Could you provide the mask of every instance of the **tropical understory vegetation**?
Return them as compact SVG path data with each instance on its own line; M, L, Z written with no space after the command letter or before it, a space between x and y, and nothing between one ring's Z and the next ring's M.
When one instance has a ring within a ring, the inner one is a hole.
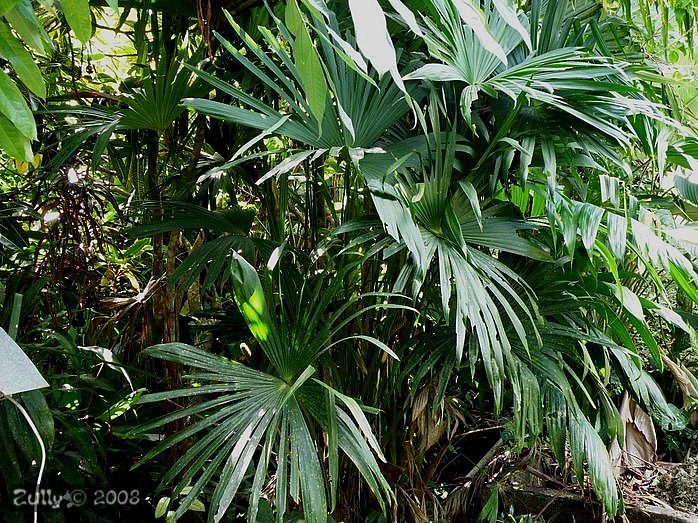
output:
M7 522L30 520L33 506L14 507L17 488L34 492L37 475L52 492L85 492L88 502L38 508L43 521L151 521L406 522L504 520L509 509L498 498L497 481L547 455L545 474L579 485L598 499L608 519L624 514L623 477L640 439L665 461L682 461L696 453L698 413L698 91L695 49L697 4L692 0L560 1L532 0L292 0L275 2L20 0L0 4L0 151L0 323L40 369L50 388L16 395L34 422L47 453L45 468L36 436L11 402L0 401L0 504ZM506 453L497 473L481 461L492 448Z

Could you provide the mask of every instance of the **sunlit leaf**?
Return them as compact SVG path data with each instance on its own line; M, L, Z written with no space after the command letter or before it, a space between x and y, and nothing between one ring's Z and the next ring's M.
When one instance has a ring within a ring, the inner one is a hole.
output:
M41 98L45 98L46 94L46 85L39 69L34 59L12 32L10 28L4 21L0 21L0 55L9 62L22 82L34 93Z
M485 49L494 55L505 65L507 65L507 58L505 53L501 46L488 30L486 21L481 10L469 0L454 0L454 4L463 21L470 27Z
M67 21L71 28L75 33L79 40L85 43L91 38L92 32L92 18L90 8L89 0L61 0L61 6Z
M354 25L357 44L363 55L367 57L370 62L380 75L389 72L394 81L404 92L405 89L397 65L397 60L394 46L388 31L384 13L377 0L348 0Z
M293 48L295 63L301 79L307 100L313 115L318 122L322 122L324 116L328 90L327 85L318 54L313 44L299 8L295 0L289 0L286 9L286 25L296 38Z

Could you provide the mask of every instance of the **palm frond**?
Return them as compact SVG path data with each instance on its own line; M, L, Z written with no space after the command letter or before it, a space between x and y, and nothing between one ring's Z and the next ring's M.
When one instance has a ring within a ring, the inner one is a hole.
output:
M255 269L233 249L231 271L235 301L253 336L276 373L265 373L185 344L173 343L151 347L146 354L202 370L186 376L195 387L141 396L139 403L146 403L215 393L216 398L189 406L146 423L134 430L134 434L156 430L173 421L194 416L199 420L159 443L138 464L147 461L176 444L194 435L201 435L182 460L162 478L161 488L176 481L173 498L194 481L174 515L175 520L184 514L208 483L215 481L210 519L217 522L222 519L235 499L250 466L255 465L247 517L255 521L262 488L274 463L277 489L276 503L280 519L285 515L289 498L303 505L306 520L325 523L328 512L328 495L332 506L336 499L337 477L337 452L341 449L354 464L385 510L393 495L376 462L384 459L369 422L357 400L343 394L324 381L314 378L319 358L335 344L352 339L362 339L392 353L386 345L369 336L358 335L335 341L331 340L348 322L371 309L392 307L382 300L389 295L381 294L377 303L352 310L359 297L340 307L324 324L323 315L342 284L341 277L328 287L322 280L306 280L294 289L293 279L288 279L286 303L299 303L310 296L314 307L283 312L278 320L273 318L262 284ZM324 485L324 469L311 428L316 423L326 434L330 443L328 460L332 479L328 490ZM293 293L299 293L299 301L292 300ZM348 320L341 316L349 311Z

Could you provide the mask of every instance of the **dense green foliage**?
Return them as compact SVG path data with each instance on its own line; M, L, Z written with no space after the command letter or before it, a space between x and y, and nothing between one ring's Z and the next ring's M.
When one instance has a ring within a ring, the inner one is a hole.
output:
M104 511L88 505L74 513L88 520L206 517L210 521L429 521L461 518L464 476L499 438L515 453L547 447L559 465L593 490L609 518L623 512L623 495L607 448L625 439L620 400L626 392L654 419L665 455L679 460L695 446L698 387L698 272L698 91L695 66L696 6L689 1L647 2L460 0L292 0L269 5L112 2L106 7L64 0L61 11L25 0L1 12L0 53L8 67L0 78L0 147L4 153L0 200L0 276L4 292L0 319L52 384L50 391L22 395L49 450L47 481L54 489L137 489L143 502ZM2 401L0 475L3 502L37 473L37 444L11 404ZM473 511L496 522L499 508L496 495ZM74 520L58 511L45 511L45 520ZM10 509L7 516L21 522L26 514ZM482 433L495 435L477 448Z

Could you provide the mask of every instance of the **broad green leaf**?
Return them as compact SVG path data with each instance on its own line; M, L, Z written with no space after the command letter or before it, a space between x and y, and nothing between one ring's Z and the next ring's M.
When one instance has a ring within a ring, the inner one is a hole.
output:
M34 156L31 149L30 141L15 127L13 123L4 116L0 114L0 149L13 158L27 162L31 162Z
M482 222L482 227L471 217L466 221L461 221L461 229L466 243L470 243L516 254L540 261L552 261L550 253L519 235L519 231L535 230L540 227L530 222L524 222L506 217L494 216L486 216Z
M609 248L617 260L622 260L624 256L626 248L626 242L628 223L626 217L609 212L607 212L607 218L606 218L608 229L607 242Z
M655 303L645 299L641 299L643 306L662 318L668 323L674 326L688 334L693 334L693 330L684 320L679 313L672 309Z
M5 15L9 12L15 7L19 0L0 0L0 17Z
M299 165L309 157L317 152L313 150L307 150L290 155L265 174L256 181L256 185L261 185L269 179L276 176L290 171Z
M625 315L628 321L632 326L645 344L650 354L652 363L659 372L663 371L664 366L661 354L661 350L656 339L648 327L646 322L637 318L633 313Z
M459 180L459 184L461 188L467 197L481 232L483 228L482 213L480 206L479 198L476 190L470 181L466 180Z
M641 302L637 295L625 286L622 286L622 296L617 296L626 310L631 313L634 317L643 322L645 321L644 313ZM617 288L612 285L613 290Z
M375 436L365 415L358 402L352 397L341 394L324 383L316 379L312 380L328 390L332 391L336 398L346 405L357 423L368 443L380 460L384 462L386 461L380 448L378 441Z
M40 450L36 436L32 430L23 414L14 406L6 402L7 407L9 407L9 411L2 413L6 420L6 422L9 426L9 439L17 449L26 462L30 462L39 458ZM26 408L27 414L30 412Z
M618 269L618 265L614 256L605 244L598 239L595 241L595 249L600 255L609 271L613 275L614 281L617 287L617 292L622 294L621 286L622 286Z
M622 502L619 498L621 494L618 489L617 480L614 475L609 456L606 447L596 431L592 427L589 422L584 419L577 427L583 427L585 442L585 450L586 458L593 487L603 502L606 512L611 518L617 514L619 506ZM572 434L574 429L569 429Z
M189 510L197 512L205 512L206 508L203 502L197 499L196 499L194 500L193 500L189 508Z
M360 436L360 432L349 416L340 409L338 409L339 446L355 465L377 498L383 512L388 509L386 501L395 499L391 487L384 478L373 454L364 439Z
M578 208L578 218L577 218L579 230L584 247L589 251L593 248L596 238L604 213L604 209L588 203L585 203Z
M54 418L45 398L42 392L37 390L22 392L18 395L31 417L44 443L48 449L53 446L55 434Z
M248 326L266 355L279 373L280 377L287 382L296 379L297 368L294 364L293 358L289 357L289 348L282 339L275 321L271 318L262 286L256 271L238 252L232 251L233 261L230 266L235 300Z
M45 98L46 94L46 87L40 71L32 56L12 32L9 26L4 21L0 21L0 55L10 63L22 82L26 85L28 89L41 98Z
M0 113L7 117L28 140L36 140L37 134L34 118L26 102L19 89L16 85L4 71L0 70Z
M522 190L527 190L527 182L529 173L529 169L533 156L535 148L535 137L531 136L526 136L521 141L522 150L526 151L521 153L519 170L520 182L522 185ZM533 217L537 215L532 212Z
M670 265L670 272L674 280L679 286L694 302L698 304L698 281L687 274L685 270L672 262Z
M675 187L680 196L694 205L698 205L698 173L694 172L689 176L677 175L674 180Z
M662 127L656 138L656 147L654 152L656 156L657 166L658 173L660 177L664 177L665 173L668 146L671 140L672 131L666 127Z
M81 42L86 43L90 38L92 34L92 21L89 0L61 0L61 6L67 21L69 25L77 37Z
M362 77L374 85L376 84L370 77L366 75L368 70L368 66L360 52L359 52L350 44L336 33L331 27L327 27L328 34L332 37L332 39L339 47L339 53L343 60L353 69L363 75Z
M353 122L351 118L342 105L340 100L336 100L336 106L342 123L347 131L351 137L352 143L356 140L356 135ZM353 161L358 161L357 159Z
M240 485L244 479L247 471L251 464L256 450L272 420L273 412L265 409L259 411L260 415L254 414L258 419L251 420L240 434L229 456L221 473L220 480L212 496L211 507L214 523L218 523L222 520L236 495Z
M236 373L240 371L239 364L232 362L224 357L215 355L192 346L178 342L173 342L152 346L146 349L143 353L156 357L214 372L223 372L228 368L233 366ZM175 391L151 394L141 397L139 402L142 402L151 397L157 396L157 394L170 394ZM195 389L179 389L184 391L188 390L195 391ZM221 385L222 388L227 385ZM217 385L211 387L217 387Z
M576 248L578 225L578 218L580 213L577 212L572 204L568 204L564 201L560 214L561 221L560 222L564 243L570 256L572 256Z
M318 53L313 44L307 28L303 20L303 16L295 0L289 0L286 9L286 24L295 37L293 44L293 51L294 61L302 82L309 107L317 122L322 123L326 107L328 88ZM318 128L321 133L321 124Z
M51 39L39 21L29 0L21 0L14 8L5 14L6 19L24 42L31 47L39 54L44 55L47 49L52 48L53 44Z
M567 405L564 397L561 391L546 379L543 386L544 404L547 410L546 417L546 424L551 448L557 461L560 466L566 465L567 459L566 453L567 429Z
M673 228L666 230L666 234L678 242L694 249L698 247L698 222L694 222L691 224Z
M611 201L611 202L616 208L619 203L619 196L618 192L619 186L619 178L613 177L604 174L600 174L599 178L601 193L601 202Z
M557 172L557 162L554 144L549 138L543 138L540 143L541 147L541 151L544 161L544 171L548 176L550 178L555 179Z
M154 518L162 518L167 512L170 504L171 498L167 497L163 497L158 500L155 510Z
M231 266L234 284L235 297L241 312L254 336L262 343L268 339L270 327L269 315L262 287L256 272L252 266L238 254L233 253L237 263Z
M460 100L460 107L461 113L465 120L468 127L472 127L472 104L478 98L479 88L477 85L468 85L462 90Z
M500 494L498 485L495 483L491 493L488 498L487 501L476 519L476 523L495 523L498 521L499 511L499 496Z
M325 0L302 0L305 6L315 15L321 15L328 19L331 19L333 15L326 4Z
M611 518L617 513L619 502L619 492L607 450L598 434L594 428L579 410L569 415L568 429L572 459L574 463L575 474L580 482L584 482L584 462L587 461L589 473L594 489L603 501L607 513Z
M316 448L297 402L289 402L290 418L289 426L291 455L295 455L299 464L300 482L305 518L308 523L327 523L327 511L325 487L325 479L319 462Z

